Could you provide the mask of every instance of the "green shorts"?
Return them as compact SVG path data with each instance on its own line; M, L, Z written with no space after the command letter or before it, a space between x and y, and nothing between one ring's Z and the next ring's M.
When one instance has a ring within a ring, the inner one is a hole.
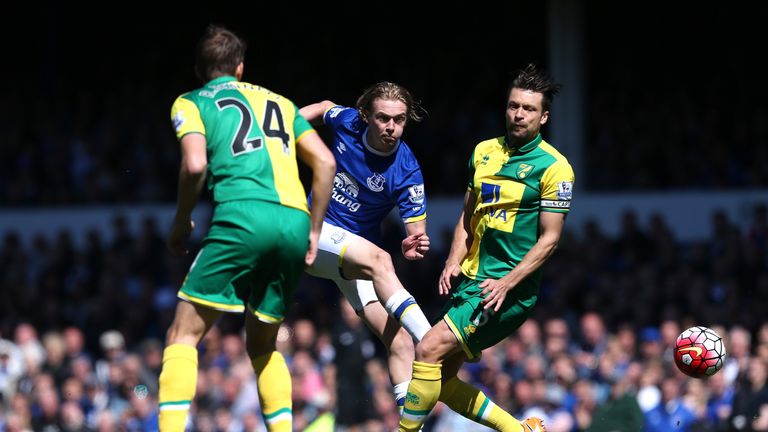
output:
M484 310L480 303L483 299L479 285L482 281L471 280L462 274L459 280L459 284L452 292L450 299L442 311L441 315L458 340L460 345L470 361L479 356L484 349L494 345L513 333L528 317L537 297L538 285L534 280L526 279L508 293L499 311L494 313L492 309Z
M215 209L210 229L197 256L192 264L178 295L183 300L225 312L244 312L246 307L263 322L277 323L282 321L292 299L294 289L304 269L304 260L308 245L310 222L309 214L300 210L262 201L232 201L218 204Z

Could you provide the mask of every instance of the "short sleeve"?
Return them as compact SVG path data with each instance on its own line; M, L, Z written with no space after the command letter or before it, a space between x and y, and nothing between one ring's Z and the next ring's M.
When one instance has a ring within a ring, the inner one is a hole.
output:
M324 113L323 118L324 123L332 129L338 129L351 123L357 116L357 110L353 108L340 106L334 106Z
M198 133L205 135L206 131L197 105L191 100L183 96L179 96L175 101L171 110L171 118L177 138L180 139L185 135L191 133Z
M570 210L573 188L575 177L572 167L565 159L557 161L548 168L542 177L541 184L541 210L544 211L566 213Z
M294 113L293 130L296 141L298 141L304 133L314 130L310 123L300 114L298 107L294 103Z
M418 221L426 218L426 198L423 177L420 169L418 166L405 175L397 190L397 199L400 216L404 223L409 223Z

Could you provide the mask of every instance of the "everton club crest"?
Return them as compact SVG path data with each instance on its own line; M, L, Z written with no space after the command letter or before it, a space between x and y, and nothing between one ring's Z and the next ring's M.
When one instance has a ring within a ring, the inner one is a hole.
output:
M374 192L380 192L384 189L385 177L378 173L373 172L373 175L367 178L367 184L370 189Z

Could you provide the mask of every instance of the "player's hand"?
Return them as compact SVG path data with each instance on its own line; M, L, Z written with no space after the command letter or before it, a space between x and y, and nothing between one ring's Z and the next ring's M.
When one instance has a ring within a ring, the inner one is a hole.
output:
M484 297L480 304L484 306L485 310L493 308L494 312L498 312L505 299L507 293L511 288L500 280L494 279L487 279L480 283L479 287L483 289L480 296Z
M195 224L193 220L189 219L190 220L174 220L168 237L166 242L167 246L171 253L177 256L183 256L188 254L189 252L186 242L194 228Z
M307 251L305 257L305 266L308 267L312 266L317 256L320 232L311 231L309 238L309 243Z
M451 278L458 277L460 270L460 265L457 263L449 263L447 262L440 276L439 283L439 295L449 295L451 288Z
M422 259L424 255L429 249L430 241L428 235L425 233L418 233L407 236L401 243L401 249L404 257L409 260L415 260Z

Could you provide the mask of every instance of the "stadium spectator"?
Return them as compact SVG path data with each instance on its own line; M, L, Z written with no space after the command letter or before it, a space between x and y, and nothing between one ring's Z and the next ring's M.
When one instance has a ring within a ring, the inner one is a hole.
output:
M633 431L641 431L644 424L643 414L631 389L631 382L624 378L618 378L612 381L610 397L600 407L596 408L592 416L593 420L589 424L585 431L590 432Z
M763 405L768 404L768 366L762 359L756 358L750 358L744 375L740 377L735 395L734 396L733 405L729 421L729 426L735 430L750 430L752 423L760 412Z
M691 431L693 425L696 421L696 414L692 409L683 402L680 388L681 384L680 380L676 377L668 376L663 379L661 383L661 397L659 403L649 411L645 412L645 423L644 430L650 432L660 432L672 430Z
M370 334L348 301L341 301L341 319L333 330L334 361L336 373L336 398L336 424L340 431L366 430L375 426L376 418L374 408L374 399L373 386L367 375L366 363L375 355L375 348L370 338Z

